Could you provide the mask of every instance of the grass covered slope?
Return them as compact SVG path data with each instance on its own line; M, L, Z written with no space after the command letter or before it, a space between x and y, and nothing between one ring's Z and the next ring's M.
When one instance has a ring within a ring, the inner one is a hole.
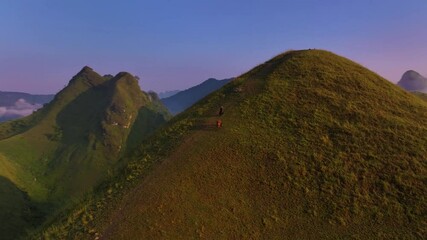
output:
M29 117L0 125L0 174L11 182L20 190L28 194L28 200L37 206L41 204L51 206L45 209L45 216L49 216L52 211L61 209L79 198L107 177L115 168L120 158L126 154L125 149L129 148L128 144L139 143L145 138L157 127L165 122L168 116L166 112L153 112L142 117L145 121L156 121L149 126L139 119L139 112L150 108L160 102L153 101L148 93L142 92L133 76L128 73L120 73L114 77L107 79L102 77L90 68L86 66L69 82L68 86L56 95L53 101ZM132 128L144 130L131 139L127 139ZM0 201L10 201L10 195L0 195ZM6 212L0 211L0 219L7 218ZM17 237L13 235L9 235L10 240ZM41 222L32 223L33 227ZM14 216L20 221L19 216Z
M69 85L56 95L53 101L35 113L23 119L5 123L0 125L0 153L4 163L13 166L15 170L15 174L7 176L3 169L0 169L0 175L6 176L21 189L27 192L34 199L38 201L45 201L49 193L48 183L46 178L48 169L49 160L58 159L54 156L56 150L65 146L61 144L63 129L58 125L62 124L56 121L58 117L68 105L72 104L77 97L87 92L93 87L103 83L102 78L96 73L86 66L70 81Z
M7 178L0 176L0 198L0 222L1 220L0 229L0 239L13 239L22 234L22 230L31 226L36 226L40 222L43 215L42 213L38 211L39 206L38 206L30 200L27 194L19 189L11 182Z
M240 239L263 238L295 239L316 238L420 238L426 235L426 204L427 104L358 64L329 52L316 50L304 50L284 53L253 69L202 100L175 118L138 151L123 173L99 192L97 196L43 232L45 238L90 239L100 235L104 239L158 239L199 238L214 239L225 238ZM218 109L223 104L225 111L222 119L224 127L220 129L214 127Z
M419 97L425 101L427 102L427 93L417 92L412 92L413 94Z

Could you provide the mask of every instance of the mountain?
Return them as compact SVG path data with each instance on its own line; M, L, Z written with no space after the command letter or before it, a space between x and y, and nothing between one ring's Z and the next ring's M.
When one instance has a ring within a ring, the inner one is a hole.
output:
M0 194L0 202L12 202L10 197L21 198L20 205L15 208L21 209L25 215L16 213L12 219L5 206L3 210L0 203L0 220L5 227L18 226L22 234L24 230L41 223L43 219L52 216L50 214L70 206L104 179L108 178L120 163L119 159L133 150L160 125L168 119L168 112L158 100L153 100L151 95L140 90L138 83L131 74L123 72L112 78L104 78L88 67L84 67L77 75L72 78L67 86L57 94L51 102L28 117L0 124L0 175L7 180L7 192L15 192L15 194ZM9 236L3 234L2 238L15 239L18 233L12 231Z
M45 104L49 102L53 99L54 95L34 95L26 93L16 92L4 92L0 91L0 122L2 122L22 117L29 115L34 111L41 107Z
M158 93L159 98L161 99L170 97L180 92L180 90L173 90L171 91L167 91Z
M174 95L166 98L160 99L172 114L177 114L181 112L189 107L207 95L221 87L232 80L232 78L228 79L219 80L211 78L199 84L186 90L181 91Z
M410 71L405 72L402 77L400 81L397 84L401 87L409 91L414 91L423 92L427 93L427 78L422 76L417 72L412 70L408 70Z
M53 99L54 95L49 94L43 95L37 95L19 92L8 92L0 91L0 106L10 106L20 99L24 99L27 102L31 104L44 104L49 102Z
M215 239L345 239L349 238L362 239L413 239L426 237L425 219L427 187L425 183L427 146L427 103L360 65L329 52L320 50L302 50L286 52L254 68L203 99L173 119L137 150L120 173L74 210L57 219L34 238L42 236L59 239L186 239L194 238ZM223 128L215 127L219 105L224 106Z

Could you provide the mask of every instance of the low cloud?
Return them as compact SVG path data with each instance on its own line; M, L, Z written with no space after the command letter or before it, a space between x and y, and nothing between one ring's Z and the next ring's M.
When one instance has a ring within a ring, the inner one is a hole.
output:
M24 99L19 99L11 106L0 106L0 117L14 117L14 116L18 117L22 117L27 116L31 114L36 110L42 107L42 105L40 104L33 104L29 103Z

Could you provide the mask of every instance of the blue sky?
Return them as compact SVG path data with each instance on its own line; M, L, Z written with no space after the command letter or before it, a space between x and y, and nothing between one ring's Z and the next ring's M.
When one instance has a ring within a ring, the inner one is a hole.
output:
M83 66L88 65L101 74L115 74L120 71L128 71L141 77L140 85L145 90L154 90L158 91L188 88L210 77L226 78L238 75L282 52L291 49L318 48L330 50L362 64L393 82L397 82L405 70L413 69L427 76L427 0L361 0L357 1L319 0L286 1L260 0L256 1L246 0L225 1L221 0L139 1L76 0L70 1L46 0L0 0L0 91L22 91L36 93L54 93L61 89Z

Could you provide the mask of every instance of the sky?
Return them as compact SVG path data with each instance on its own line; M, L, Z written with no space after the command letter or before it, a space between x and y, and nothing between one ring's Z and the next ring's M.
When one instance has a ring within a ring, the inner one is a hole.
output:
M220 79L237 76L278 54L287 50L312 48L325 49L354 60L393 82L397 82L405 71L412 69L427 77L427 0L421 0L300 0L296 1L280 0L180 0L171 1L161 0L83 0L62 1L54 0L0 0L0 91L19 91L33 93L55 93L67 85L68 81L86 64L102 75L127 71L141 78L140 83L142 89L158 91L186 89L212 77Z

